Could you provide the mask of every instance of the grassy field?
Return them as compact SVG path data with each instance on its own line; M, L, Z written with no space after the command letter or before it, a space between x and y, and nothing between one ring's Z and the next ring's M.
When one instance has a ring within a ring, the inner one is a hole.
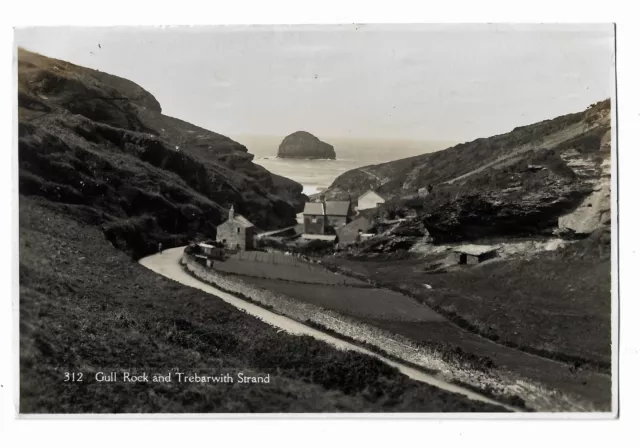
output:
M579 363L563 363L523 351L514 344L504 344L499 338L496 343L488 338L460 316L452 312L450 307L438 308L438 304L425 298L444 297L455 299L454 293L442 291L444 284L435 282L436 276L424 272L425 260L412 259L375 261L358 261L332 258L331 262L336 262L365 278L369 275L380 285L390 289L349 287L334 285L320 285L244 276L243 281L283 294L300 301L314 304L360 320L377 327L408 338L438 351L444 358L463 363L474 369L496 369L511 377L533 380L548 387L582 398L594 404L599 409L609 409L611 396L611 378L608 374L581 367ZM473 280L468 278L468 283L456 279L467 271L461 271L456 273L443 274L439 277L442 282L449 275L455 279L447 283L451 289L466 287L475 292L475 298L479 301L480 289L473 289ZM508 316L503 309L502 319L521 320L529 329L532 322L523 317L526 309L513 310ZM444 319L432 310L438 309L451 320ZM481 302L476 304L476 310L484 310ZM496 263L477 266L487 269ZM429 284L434 289L427 290L425 283ZM467 303L458 298L456 303ZM480 281L481 287L488 287ZM391 289L404 292L400 294ZM491 314L491 308L485 312Z
M508 260L500 260L454 271L436 274L424 272L429 260L415 258L400 260L360 260L336 259L335 263L376 281L385 286L408 293L432 307L459 325L494 341L554 359L608 370L611 358L611 292L609 235L598 233L565 249L554 252L544 252L528 257L518 257ZM431 285L432 289L425 288L424 283Z
M405 412L494 411L499 409L407 379L396 370L373 358L350 352L342 352L312 338L287 335L207 294L178 284L155 274L134 262L122 252L114 249L97 227L78 223L49 202L21 196L20 201L20 412L25 413L222 412ZM163 374L185 372L203 374L244 373L248 375L271 374L271 383L252 385L233 384L123 383L98 383L93 378L97 371L121 373L125 371ZM85 372L85 382L64 382L65 372Z
M243 280L271 291L278 292L305 302L315 304L327 309L331 309L353 317L360 318L382 319L399 322L437 322L446 320L431 309L406 296L390 291L382 289L353 287L347 288L337 285L320 285L304 284L268 279L245 277Z
M324 285L361 286L369 287L368 283L354 278L333 273L319 266L299 260L295 257L277 253L269 253L257 252L242 252L229 258L223 262L215 262L215 269L221 272L255 277L267 279L276 279L306 283Z

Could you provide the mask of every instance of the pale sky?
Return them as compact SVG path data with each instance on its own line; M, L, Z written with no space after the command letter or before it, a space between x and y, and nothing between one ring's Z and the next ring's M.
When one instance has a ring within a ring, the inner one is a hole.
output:
M612 25L367 25L224 27L106 28L33 28L16 30L16 44L32 51L130 79L152 93L161 104L164 113L226 135L271 135L282 136L304 129L322 138L337 137L465 141L510 131L515 127L585 109L589 104L612 96L614 35Z

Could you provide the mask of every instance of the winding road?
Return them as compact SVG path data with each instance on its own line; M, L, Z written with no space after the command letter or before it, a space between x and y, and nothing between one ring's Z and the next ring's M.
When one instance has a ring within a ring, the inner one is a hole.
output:
M186 273L179 263L183 253L184 247L168 249L161 253L140 259L140 264L151 270L186 286L196 288L219 298L239 309L273 326L295 335L308 335L328 343L339 349L356 351L379 359L389 365L396 368L405 375L414 380L429 384L447 391L463 395L470 399L500 406L518 413L519 409L503 404L458 385L451 384L419 370L399 363L349 342L337 338L284 316L272 312L227 293L203 282Z

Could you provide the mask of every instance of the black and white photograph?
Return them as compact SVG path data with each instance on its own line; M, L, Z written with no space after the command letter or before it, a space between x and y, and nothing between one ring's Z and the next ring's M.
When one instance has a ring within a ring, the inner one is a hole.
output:
M617 415L617 223L616 28L613 23L462 23L422 24L348 24L70 27L16 27L14 41L19 287L17 328L19 372L18 412L21 416L64 415L304 415L359 416L383 414L419 417L450 415L511 417L592 415L604 418Z

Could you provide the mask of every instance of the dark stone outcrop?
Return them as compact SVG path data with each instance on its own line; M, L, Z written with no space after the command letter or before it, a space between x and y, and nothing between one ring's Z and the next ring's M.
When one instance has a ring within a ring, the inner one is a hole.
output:
M159 240L167 246L185 243L198 236L215 237L216 225L223 222L230 204L261 229L272 229L295 224L295 216L306 200L299 183L273 174L252 162L253 157L244 146L224 136L161 113L160 105L150 93L128 80L19 49L18 62L19 110L19 195L36 196L77 219L100 226L114 245L137 257L154 250Z
M591 105L585 111L517 128L509 133L454 146L445 150L349 171L339 176L325 193L325 197L332 199L358 194L373 188L391 198L381 208L381 215L393 219L399 210L422 223L436 243L467 241L495 237L549 235L566 230L582 236L610 225L610 100ZM434 186L428 195L420 194L420 190L430 185Z
M298 131L285 137L279 147L277 157L282 158L311 159L336 159L336 154L333 146L323 142L313 135L304 131Z

